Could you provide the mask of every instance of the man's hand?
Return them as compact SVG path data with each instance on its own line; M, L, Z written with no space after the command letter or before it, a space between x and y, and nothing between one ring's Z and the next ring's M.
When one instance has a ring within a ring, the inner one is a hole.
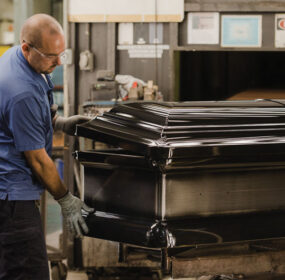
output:
M67 134L73 136L74 136L77 124L80 124L91 120L91 118L89 117L84 116L80 115L73 115L75 116L67 117L57 116L55 117L54 130L57 131L62 131Z
M83 218L81 213L81 209L85 210L86 212L90 213L94 212L94 209L89 207L82 201L78 198L74 196L69 192L62 198L56 201L60 204L63 216L65 219L66 224L69 231L77 237L82 237L83 235L83 231L88 234L88 228Z

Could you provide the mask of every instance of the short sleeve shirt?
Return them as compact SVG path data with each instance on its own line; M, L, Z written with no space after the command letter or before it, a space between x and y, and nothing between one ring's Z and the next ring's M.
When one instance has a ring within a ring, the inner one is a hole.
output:
M44 148L51 157L52 141L52 134L53 132L50 108L53 103L52 91L53 85L48 75L46 75L47 82L42 75L34 71L23 56L20 46L16 46L8 50L0 59L0 199L17 200L38 200L44 188L35 177L24 156L24 151L35 150Z

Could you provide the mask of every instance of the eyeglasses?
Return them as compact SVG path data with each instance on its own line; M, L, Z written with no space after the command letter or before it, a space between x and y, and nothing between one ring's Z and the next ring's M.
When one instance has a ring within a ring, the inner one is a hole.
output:
M44 58L46 58L52 60L60 58L61 63L63 63L65 61L66 57L66 51L64 51L61 53L57 55L55 54L45 54L40 51L35 47L31 44L23 40L23 43L25 43L34 50L40 55Z

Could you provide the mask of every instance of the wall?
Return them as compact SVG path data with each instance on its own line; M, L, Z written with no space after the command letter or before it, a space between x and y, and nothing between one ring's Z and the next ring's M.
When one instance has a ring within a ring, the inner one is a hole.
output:
M0 3L0 19L3 20L9 20L13 21L13 0L1 0Z
M14 22L15 40L15 44L19 44L19 39L21 27L23 23L27 18L36 13L45 13L50 14L51 12L51 0L39 0L41 1L33 0L15 0L13 1L14 11Z
M282 48L278 49L274 48L274 22L275 13L284 12L285 0L279 1L242 0L238 1L210 0L185 0L185 15L183 23L164 23L163 44L169 45L169 50L164 50L162 58L158 59L146 58L130 58L127 50L117 50L118 24L113 22L111 27L110 23L91 23L91 49L95 56L95 68L93 72L81 71L78 66L79 53L88 47L86 32L86 23L69 23L71 30L69 34L72 39L69 46L74 50L74 65L68 67L67 73L73 80L69 82L69 92L71 96L69 102L74 111L78 111L78 106L90 98L90 88L96 79L98 70L112 68L116 74L129 74L146 81L150 79L156 81L166 100L177 100L179 96L178 90L185 86L180 77L189 82L188 74L191 63L196 64L196 69L193 73L193 77L200 79L200 85L194 83L193 88L200 87L194 94L194 99L217 99L225 97L239 89L240 80L245 84L247 80L245 76L235 77L224 71L234 71L235 64L243 74L244 65L238 65L236 58L230 57L226 58L222 55L208 56L210 63L207 69L200 69L203 65L207 67L207 58L195 57L190 58L184 53L199 51L203 52L240 51L257 51L284 52ZM223 14L262 14L262 48L223 48L219 45L191 45L187 43L187 14L190 12L213 11ZM147 37L148 23L141 24L137 22L134 26L135 38L139 32ZM221 83L231 83L234 81L233 87L221 87ZM217 68L225 70L218 74L212 70ZM211 79L203 84L203 77ZM207 88L215 89L209 95ZM179 68L178 63L184 66ZM201 63L201 59L206 60ZM231 61L230 66L227 64Z
M68 67L68 76L72 78L74 74L76 79L69 82L70 86L74 91L74 97L76 100L76 104L81 104L88 100L92 95L91 88L97 78L97 71L107 69L112 70L117 74L132 75L145 81L152 80L157 84L167 100L169 97L169 81L168 77L169 65L169 51L164 49L162 58L130 58L127 50L117 50L117 31L118 25L114 23L90 23L90 49L95 56L94 65L94 71L83 71L78 68L79 60L80 51L81 52L89 48L88 37L88 23L70 23L70 29L75 30L71 35L70 46L74 51L74 58L75 66ZM145 38L148 38L148 23L140 24L139 23L134 25L134 41L136 41L136 37L138 33ZM163 44L169 45L169 23L163 24ZM69 101L72 105L72 100Z

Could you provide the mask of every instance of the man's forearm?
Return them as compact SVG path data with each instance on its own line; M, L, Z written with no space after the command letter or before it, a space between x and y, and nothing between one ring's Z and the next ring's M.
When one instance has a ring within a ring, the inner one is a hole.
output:
M39 180L53 196L56 200L62 197L67 193L67 189L61 180L58 173L55 165L44 149L38 149L40 150L28 151L24 152L28 162L32 170L35 175Z

